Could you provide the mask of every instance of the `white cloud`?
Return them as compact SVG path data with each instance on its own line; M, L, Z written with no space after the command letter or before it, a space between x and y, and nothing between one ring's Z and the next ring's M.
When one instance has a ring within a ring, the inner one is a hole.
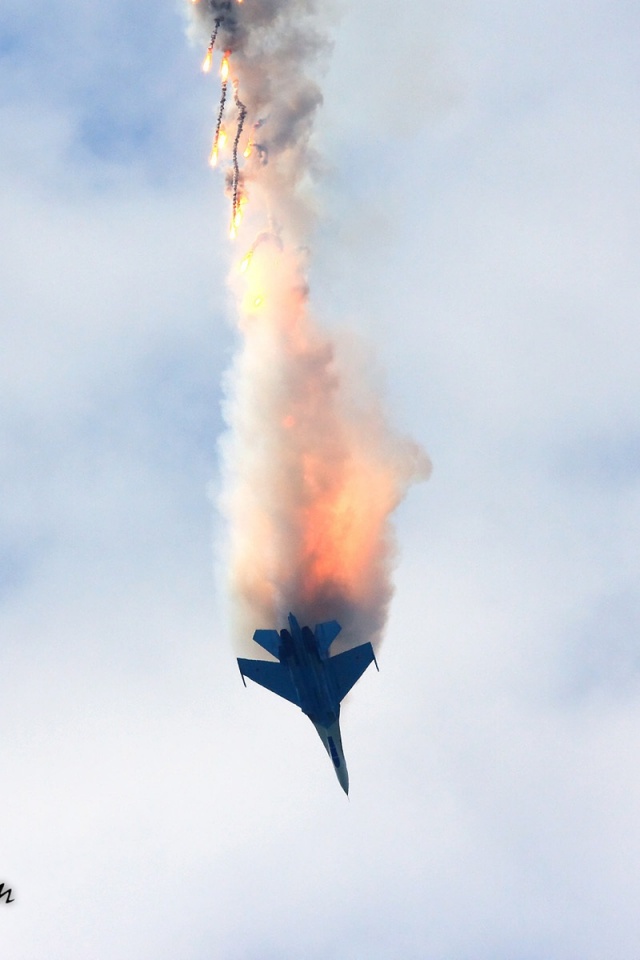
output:
M344 742L353 786L345 802L315 731L302 715L254 686L243 691L228 640L224 597L213 591L211 539L220 535L205 490L214 477L220 376L230 350L221 184L204 169L213 108L176 12L153 5L16 7L2 19L2 171L0 454L2 459L0 596L3 804L0 880L12 884L18 902L0 908L5 949L13 958L170 958L363 957L629 960L638 943L638 578L637 177L636 15L629 4L496 6L470 0L446 8L351 7L339 24L318 139L328 156L327 223L318 234L312 294L319 314L364 332L376 348L395 419L428 447L435 464L430 484L414 490L398 516L402 560L379 672L364 676L344 712Z

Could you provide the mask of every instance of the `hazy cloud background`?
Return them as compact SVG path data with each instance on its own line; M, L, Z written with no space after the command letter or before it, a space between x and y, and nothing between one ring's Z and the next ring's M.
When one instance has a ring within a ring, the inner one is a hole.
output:
M232 312L223 281L228 267L227 211L219 179L206 166L216 88L199 70L202 51L188 47L179 4L8 3L0 12L0 452L0 696L2 705L0 879L12 884L17 903L0 907L2 949L15 960L353 958L455 960L630 960L640 941L640 787L639 502L638 163L640 156L637 55L640 13L628 2L516 4L475 0L394 7L360 0L324 12L335 41L316 138L326 164L319 192L326 213L313 250L312 299L325 324L367 339L396 423L427 447L435 467L430 483L414 489L397 515L401 554L380 673L364 676L345 711L342 729L353 789L346 802L311 726L296 710L256 687L243 691L228 638L226 601L213 574L222 531L210 499L218 489L221 377L233 351Z

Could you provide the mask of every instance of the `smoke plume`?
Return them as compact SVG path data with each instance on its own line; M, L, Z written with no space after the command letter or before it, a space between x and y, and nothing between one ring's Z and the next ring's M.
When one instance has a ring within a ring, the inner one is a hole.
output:
M219 61L219 104L211 154L212 164L226 163L231 239L240 249L230 280L236 299L241 346L226 380L225 414L231 430L223 441L226 480L221 504L229 522L229 577L237 637L246 641L257 627L281 627L289 610L310 626L325 619L339 619L345 643L379 639L392 591L391 572L395 551L390 516L412 482L428 475L429 461L415 444L391 430L379 399L367 383L349 349L340 349L318 326L310 312L306 267L314 210L309 174L313 159L309 144L314 115L323 97L308 72L326 46L309 0L201 0L191 5L194 32L207 50L203 67L208 70Z

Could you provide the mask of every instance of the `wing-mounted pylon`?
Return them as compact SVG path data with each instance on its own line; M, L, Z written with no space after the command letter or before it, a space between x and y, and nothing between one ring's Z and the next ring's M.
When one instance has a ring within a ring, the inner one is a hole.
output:
M318 647L318 651L322 659L328 658L330 646L341 631L341 626L336 620L326 622L317 624L314 632Z

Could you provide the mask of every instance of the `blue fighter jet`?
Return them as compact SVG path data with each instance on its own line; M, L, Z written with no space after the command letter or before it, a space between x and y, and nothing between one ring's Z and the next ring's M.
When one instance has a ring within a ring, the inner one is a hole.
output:
M289 629L275 630L259 629L254 632L254 641L275 657L279 662L238 658L238 663L244 684L247 677L296 705L311 719L332 761L338 779L344 791L348 794L349 783L339 724L340 704L371 662L376 662L372 644L367 642L333 657L329 656L329 648L342 629L336 620L318 624L313 632L308 626L301 627L292 613L288 615Z

